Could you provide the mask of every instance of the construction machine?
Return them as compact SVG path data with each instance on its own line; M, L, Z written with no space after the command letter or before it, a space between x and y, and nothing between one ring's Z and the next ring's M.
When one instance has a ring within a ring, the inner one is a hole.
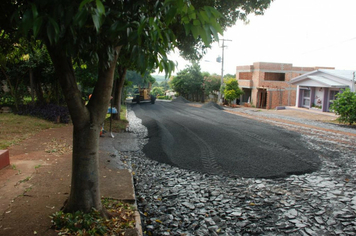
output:
M134 96L132 100L132 102L135 102L139 104L141 102L146 101L150 101L153 105L155 102L156 98L155 96L150 94L151 90L151 83L149 83L148 86L148 88L141 88L141 86L140 86L134 90Z

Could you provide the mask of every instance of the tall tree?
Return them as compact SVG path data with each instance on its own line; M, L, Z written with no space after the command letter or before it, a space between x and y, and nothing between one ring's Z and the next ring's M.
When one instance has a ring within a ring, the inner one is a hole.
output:
M17 9L14 16L16 20L14 27L25 33L40 39L45 43L57 73L73 123L73 158L71 192L64 210L68 212L79 210L86 212L90 211L93 207L101 212L105 213L100 201L100 188L98 174L98 150L100 126L104 119L112 91L115 68L120 51L124 47L132 53L130 60L143 72L149 68L157 68L168 73L174 68L174 63L167 59L167 52L177 46L188 51L188 47L181 47L189 44L188 38L193 38L190 44L209 46L213 39L217 40L217 34L223 32L217 22L222 16L215 7L216 2L223 6L225 1L185 0L159 0L155 1L145 0L128 1L100 0L84 0L80 2L69 0L35 0L31 1L21 0L16 1L6 0L6 4ZM77 83L73 67L74 62L80 59L98 64L97 80L92 97L86 106L83 101ZM255 9L259 8L261 0L241 1L239 6L256 4ZM145 56L149 53L153 55L147 61ZM232 0L228 3L237 2Z
M216 100L217 100L217 92L219 91L221 82L221 76L215 74L211 75L208 73L203 73L204 79L204 92L206 96L213 95L214 95Z
M183 70L177 73L177 76L176 76L172 79L171 84L174 90L180 94L188 99L198 101L200 96L202 95L204 78L199 65L196 63L191 64L193 65L188 66Z

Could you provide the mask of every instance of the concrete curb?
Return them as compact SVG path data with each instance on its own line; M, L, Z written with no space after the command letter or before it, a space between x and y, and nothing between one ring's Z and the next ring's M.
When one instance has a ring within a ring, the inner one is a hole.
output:
M134 213L135 223L135 230L139 236L142 236L143 234L140 215L138 210L137 201L135 193L134 181L132 171L128 169L117 160L114 159L117 157L117 151L123 151L136 150L138 145L134 145L135 141L132 134L126 133L116 133L114 138L108 135L104 135L100 140L100 162L102 173L100 181L101 183L101 194L106 197L113 198L131 204L136 209Z

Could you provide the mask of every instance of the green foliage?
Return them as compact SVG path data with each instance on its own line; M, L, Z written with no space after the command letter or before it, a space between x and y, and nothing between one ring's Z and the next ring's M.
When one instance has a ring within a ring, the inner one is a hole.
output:
M212 75L207 74L204 78L204 92L206 95L213 94L217 91L219 91L221 83L221 76L217 75Z
M151 74L146 73L143 75L137 72L138 71L133 71L129 70L128 72L127 70L126 77L127 81L131 82L133 86L134 85L143 87L148 85L148 83L154 84L153 83L155 82L155 78L150 75Z
M185 97L191 96L192 97L202 93L204 78L201 72L200 66L196 63L194 63L190 66L188 66L183 70L177 73L177 76L174 76L171 82L171 85L174 91Z
M104 235L108 230L104 223L106 220L101 217L99 211L93 210L89 213L85 213L78 211L74 213L64 213L61 211L57 212L52 215L52 222L55 228L63 232L68 233L73 233L76 235L94 235L92 236L100 235Z
M162 87L164 91L171 89L170 88L169 82L166 80L165 80L161 82L155 87Z
M0 64L1 73L0 74L0 80L4 81L9 91L6 93L0 89L0 103L8 105L14 105L17 109L21 104L25 103L23 99L26 96L31 97L29 89L31 85L29 77L32 73L33 83L33 88L35 97L33 98L39 103L58 102L59 98L59 87L54 75L54 68L45 47L40 41L29 40L21 38L19 39L6 49L0 49L0 55L3 59Z
M224 77L224 79L236 78L236 75L230 74L225 74Z
M151 90L150 94L154 96L155 96L162 95L160 96L164 95L164 89L161 87L155 87Z
M168 100L172 100L172 97L166 96L159 96L156 98L161 99Z
M225 99L227 99L231 104L231 100L232 101L236 99L239 98L240 95L243 94L243 91L239 88L237 80L233 78L228 78L225 83L224 90Z
M134 228L135 221L134 216L135 209L132 205L113 199L107 198L103 198L102 202L106 209L111 213L116 215L110 219L106 219L102 217L100 213L94 209L89 213L84 213L80 211L72 213L65 213L61 211L55 213L51 216L53 225L55 229L60 231L60 235L86 235L90 236L107 235L124 235L123 229Z
M351 92L349 88L343 91L343 92L336 95L337 99L333 101L332 105L331 105L330 109L335 111L335 113L341 116L337 119L341 122L344 123L352 124L356 122L356 94L355 92Z
M98 68L97 65L91 65L82 64L80 65L76 65L75 68L75 74L77 78L77 80L81 87L81 91L83 92L83 96L88 97L88 95L92 93L93 89L95 86L97 79L97 72Z

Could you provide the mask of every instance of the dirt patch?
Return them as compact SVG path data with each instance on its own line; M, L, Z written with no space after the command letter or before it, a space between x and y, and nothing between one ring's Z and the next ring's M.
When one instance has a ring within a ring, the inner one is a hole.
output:
M51 224L49 216L60 209L63 205L68 196L70 187L71 156L72 130L72 126L68 125L61 128L49 129L40 132L28 139L23 141L9 149L11 165L5 168L0 171L0 183L2 195L0 199L0 208L1 212L0 223L0 235L57 235L56 231L50 230Z
M72 126L68 125L64 127L44 130L10 148L10 166L0 170L0 235L12 236L43 235L50 236L59 235L51 228L52 224L49 216L61 209L69 196L71 179L72 153ZM133 203L135 199L131 172L126 169L119 169L115 163L118 161L115 155L105 149L100 149L99 167L100 169L101 195L105 197L111 197ZM116 139L112 139L110 135L104 135L100 140L100 144L110 141L115 142ZM132 233L129 229L125 235L135 235L136 229L132 229ZM109 144L102 146L105 148Z

